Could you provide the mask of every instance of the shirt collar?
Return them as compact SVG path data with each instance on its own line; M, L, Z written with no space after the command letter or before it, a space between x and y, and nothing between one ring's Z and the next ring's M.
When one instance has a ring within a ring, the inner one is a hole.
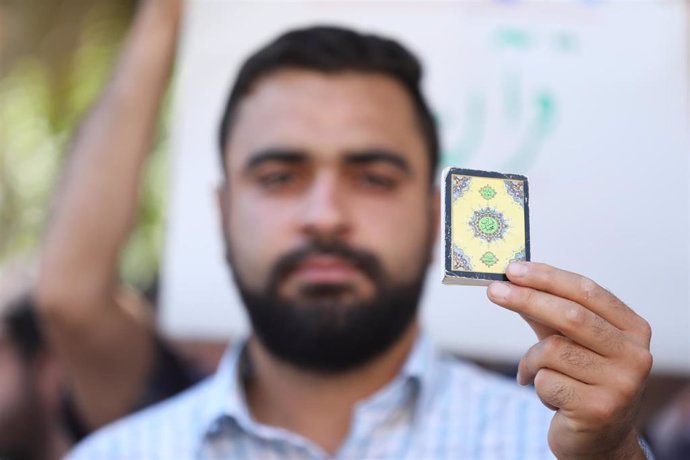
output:
M202 407L202 418L200 427L203 431L202 438L211 437L218 434L225 424L234 423L248 430L257 430L258 424L253 421L246 402L246 397L242 381L248 370L245 354L247 340L242 340L228 348L223 357L217 371L209 383L210 387ZM411 351L397 377L376 394L360 403L360 406L375 405L382 403L381 395L394 385L410 385L414 394L414 414L421 414L430 403L434 393L439 365L439 354L426 333L422 331L418 335Z
M437 385L440 356L439 352L436 348L426 332L420 331L416 340L415 344L402 369L399 375L404 378L412 382L416 387L417 396L415 404L415 414L423 413L430 403Z
M220 362L217 371L211 379L209 389L202 408L202 427L205 431L205 436L213 436L221 427L225 420L234 419L238 423L251 421L251 417L248 410L242 379L245 370L244 359L247 340L242 340L229 346Z

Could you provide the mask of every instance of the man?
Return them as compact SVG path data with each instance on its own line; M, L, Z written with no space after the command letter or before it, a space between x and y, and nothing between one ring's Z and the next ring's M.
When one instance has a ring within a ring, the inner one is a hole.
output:
M63 385L63 375L57 360L45 345L34 312L30 297L25 292L25 283L17 270L0 274L0 460L57 460L64 456L71 445L71 440L61 424L61 400Z
M419 89L421 70L416 59L396 42L337 28L320 27L290 32L260 50L245 63L231 93L220 131L225 179L217 194L229 264L252 323L252 337L229 350L216 376L182 395L103 431L77 449L72 458L467 458L524 458L623 459L646 458L631 422L651 365L649 325L620 301L587 278L540 264L512 264L507 274L513 283L494 283L487 292L493 302L522 314L540 339L520 361L519 383L533 383L548 412L533 394L466 364L439 356L418 326L417 306L438 223L438 192L433 186L439 147L430 111ZM115 257L133 213L138 170L146 154L146 133L150 131L168 68L159 56L171 55L180 5L176 2L146 1L115 77L94 114L103 122L79 134L93 143L75 154L63 194L73 193L79 183L90 192L81 204L91 209L108 200L108 219L97 222L99 242ZM80 285L93 304L111 297L112 280L99 275ZM62 197L51 233L65 223L68 197ZM52 303L47 281L40 291L46 304ZM69 270L93 271L99 267L72 265ZM83 253L97 247L80 244L71 249Z

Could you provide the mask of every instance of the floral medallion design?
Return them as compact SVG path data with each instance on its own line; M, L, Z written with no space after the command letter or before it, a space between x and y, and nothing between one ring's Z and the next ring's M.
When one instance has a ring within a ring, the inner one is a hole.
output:
M472 266L470 257L464 253L462 249L456 245L453 245L452 262L452 266L453 270L457 270L472 271Z
M524 192L524 184L522 181L504 180L505 187L507 192L513 199L517 203L521 206L524 206L525 195Z
M493 252L489 251L488 251L484 253L480 259L480 261L486 265L486 266L490 267L494 265L498 262L498 258L497 257Z
M512 258L511 257L510 262L526 261L526 253L525 248L521 248L520 250L516 251Z
M486 185L480 189L479 192L483 198L487 200L491 200L496 194L497 193L493 188L488 185Z
M485 207L474 212L469 224L473 231L475 237L490 243L504 238L508 225L503 214L497 210L489 207Z
M453 201L454 201L463 196L470 186L471 178L467 176L453 175L452 178L452 197Z

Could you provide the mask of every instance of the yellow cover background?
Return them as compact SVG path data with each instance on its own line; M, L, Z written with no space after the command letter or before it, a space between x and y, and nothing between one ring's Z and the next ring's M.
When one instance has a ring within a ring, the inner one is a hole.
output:
M459 177L470 177L469 189L465 191L463 195L452 202L451 209L451 233L452 245L461 248L470 259L474 272L495 273L504 273L508 264L518 252L525 249L525 231L524 208L514 200L512 196L508 194L503 179L468 176L453 174ZM492 208L503 214L507 226L503 239L489 242L475 236L474 232L470 223L474 212L487 207ZM487 251L491 251L498 259L496 263L490 267L479 261ZM490 199L485 199L479 191L486 185L490 186L497 194Z

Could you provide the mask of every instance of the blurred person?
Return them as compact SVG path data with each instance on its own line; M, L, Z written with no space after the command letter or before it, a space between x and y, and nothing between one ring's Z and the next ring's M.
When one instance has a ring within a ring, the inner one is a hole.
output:
M44 342L30 297L25 289L25 284L16 273L5 272L0 277L0 460L56 460L64 456L73 443L62 424L61 401L64 379L58 362Z
M127 198L136 195L139 171L131 168L131 162L116 167L108 150L102 148L98 127L108 125L108 118L114 116L111 101L119 99L126 87L111 85L101 107L96 107L73 141L66 173L58 192L60 196L52 216L53 223L43 242L45 257L41 265L36 299L45 327L46 339L54 349L66 374L65 419L74 439L79 440L95 429L128 414L180 392L200 379L202 372L154 332L153 302L116 280L119 249L132 221ZM156 120L154 115L137 119L138 125L121 123L121 138L111 146L127 150L135 148L149 149ZM159 50L171 49L156 56L142 56L135 53L125 57L123 64L164 68L172 61L173 49L165 44L167 37L152 31L147 35ZM148 93L147 103L158 107L164 92L165 80L144 77L138 83ZM141 62L142 57L151 60L148 64ZM114 83L122 79L115 75ZM92 194L94 186L99 190Z
M153 326L154 307L148 298L129 288L120 287L116 295L111 316L113 320L120 319L122 329L103 324L91 316L83 318L82 328L89 329L93 335L77 338L88 351L65 357L59 354L67 375L63 404L64 422L74 442L78 442L94 430L121 417L161 401L186 389L201 379L204 374L189 356L182 356L178 349L157 335ZM48 338L50 346L61 339L61 334L70 334L78 332L76 322L81 319L75 315L73 324L69 325L54 320L60 314L50 311L44 325L49 333ZM104 344L95 338L98 333L106 334L108 342ZM73 306L64 304L63 309L69 312ZM102 359L97 368L92 367L98 358Z
M421 69L417 59L399 44L388 39L325 25L286 33L255 53L243 64L229 97L219 133L224 180L217 192L228 263L253 327L249 338L230 347L216 375L183 394L105 429L75 449L71 459L150 458L470 458L638 459L647 457L632 423L651 365L649 325L626 305L588 278L539 263L516 263L507 269L511 283L493 283L487 291L492 302L523 315L540 340L521 359L518 383L535 385L536 393L463 362L439 355L419 326L417 309L439 222L439 193L433 184L440 146L430 110L420 90ZM174 0L145 0L109 87L79 132L48 237L43 264L65 277L43 277L39 291L46 306L60 302L63 280L78 281L69 298L97 316L102 312L92 306L112 304L115 261L133 221L141 167L147 155L161 96L168 81L182 4ZM65 334L59 343L64 353L77 353L88 333L74 323L75 335ZM66 245L49 244L71 229L75 221L84 226L79 238Z
M60 361L45 338L44 328L31 292L35 279L34 270L18 263L0 272L0 460L33 460L62 458L70 447L98 427L87 422L74 398L79 392L73 387L75 380L65 373ZM100 417L105 423L177 393L193 383L190 366L177 356L161 341L154 341L154 359L144 382L140 382L139 399L128 405L123 405L117 414L105 414L111 418ZM118 296L121 305L143 318L147 307L141 305L142 300L131 292L122 289ZM108 386L104 397L117 396L118 386ZM101 415L93 409L86 414Z

